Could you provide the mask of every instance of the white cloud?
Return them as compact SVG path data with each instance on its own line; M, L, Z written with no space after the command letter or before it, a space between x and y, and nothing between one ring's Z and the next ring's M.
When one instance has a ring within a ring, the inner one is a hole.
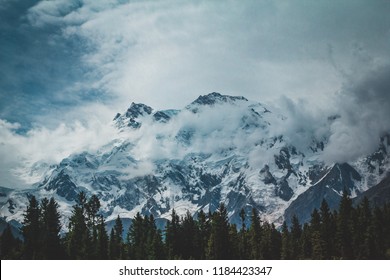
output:
M328 160L342 161L354 158L364 152L372 151L378 136L388 129L389 109L387 65L389 58L388 45L389 19L385 3L367 3L363 1L346 1L332 4L327 1L247 1L243 3L236 1L154 1L86 0L82 1L54 0L39 2L26 13L25 17L39 36L39 30L49 27L38 40L51 42L54 47L50 51L54 52L60 37L59 51L72 54L66 59L76 57L74 61L53 61L55 70L66 64L75 64L72 68L63 68L69 71L80 71L79 80L67 79L73 73L63 73L53 84L61 81L60 91L47 93L60 105L56 108L44 98L39 99L44 110L34 117L34 128L23 136L16 133L17 125L4 121L0 122L2 166L2 177L5 185L12 185L14 178L10 172L22 163L38 161L58 162L62 157L86 149L93 149L108 140L115 132L107 124L118 111L123 112L132 101L145 103L157 109L182 108L198 96L213 91L234 95L243 95L250 99L267 103L274 103L275 107L282 108L288 119L283 125L271 127L270 134L283 134L293 142L303 146L311 141L310 136L329 137L330 146L326 151ZM205 112L204 119L193 119L191 115L183 115L179 123L167 124L164 128L174 137L182 126L193 126L200 133L193 138L195 151L212 151L224 146L236 145L245 149L249 140L243 136L227 137L237 125L239 114L216 111ZM131 137L145 137L135 155L139 158L159 158L168 155L181 156L187 148L175 145L173 141L157 141L155 136L164 132L156 126L147 131L146 127ZM43 84L51 82L51 73L43 73L50 63L45 63L31 79L43 79ZM342 116L330 126L325 117L338 112ZM103 92L104 98L82 99L91 92ZM63 104L71 103L70 109L56 110ZM52 25L59 27L60 32L50 33ZM206 141L200 136L208 132L211 138ZM32 66L44 58L33 57ZM221 123L232 123L231 127L220 127ZM34 50L30 56L44 53ZM25 96L36 96L26 91ZM339 96L333 94L341 89Z
M41 2L30 10L29 16L34 18L34 24L50 24L44 15L50 15L63 24L63 36L71 38L76 37L80 39L86 50L81 63L89 71L88 76L94 78L95 82L87 85L104 91L117 99L118 104L132 100L148 104L155 108L182 107L193 100L195 96L213 91L236 95L244 95L252 99L267 102L282 95L305 98L314 103L320 98L326 102L325 96L339 88L341 81L339 74L328 60L328 44L334 44L334 53L348 54L335 42L341 31L335 30L335 35L329 37L327 41L316 34L327 26L317 26L316 21L323 22L323 18L314 19L303 11L301 6L268 2L248 2L244 5L234 2L221 3L217 2L147 1L128 2L124 1L83 1L81 6L76 5L79 1L72 2L57 0L49 4ZM310 9L315 10L316 6L308 5Z
M32 184L41 179L34 174L30 173L32 168L36 163L53 164L58 164L61 160L74 153L85 151L94 151L103 145L112 140L117 132L111 124L103 123L93 118L88 124L82 124L77 121L71 124L61 124L54 129L49 129L45 127L39 127L32 129L25 135L20 135L14 132L18 128L18 124L12 124L0 119L0 154L2 159L1 164L1 185L17 188Z

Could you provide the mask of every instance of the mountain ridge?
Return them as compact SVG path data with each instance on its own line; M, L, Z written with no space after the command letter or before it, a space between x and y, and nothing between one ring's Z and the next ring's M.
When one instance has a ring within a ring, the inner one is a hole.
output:
M327 144L326 140L312 137L312 142L302 149L297 148L286 135L273 133L274 127L286 121L286 117L270 110L260 103L250 101L244 97L223 95L214 92L200 97L181 110L155 110L147 105L133 102L124 114L117 114L112 122L119 132L111 141L94 152L83 152L71 155L54 166L44 165L47 176L28 190L15 190L7 194L1 204L0 216L21 222L28 195L35 195L39 198L53 196L59 201L60 209L65 215L65 223L78 192L83 191L89 194L96 194L102 202L102 213L109 222L119 216L131 219L138 212L145 215L153 214L157 218L168 219L173 208L182 216L188 209L194 216L199 211L215 211L221 201L226 204L230 221L236 224L240 223L239 211L243 208L248 215L255 207L264 219L279 225L285 220L289 220L292 212L298 211L302 221L306 221L311 210L326 196L330 198L329 204L333 205L337 203L344 187L354 198L381 181L385 175L384 171L389 170L389 138L383 138L377 153L363 157L352 163L326 165L321 157Z

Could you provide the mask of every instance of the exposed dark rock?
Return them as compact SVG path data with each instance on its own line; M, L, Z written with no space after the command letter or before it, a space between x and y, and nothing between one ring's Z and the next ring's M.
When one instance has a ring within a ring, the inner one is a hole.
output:
M294 193L292 189L290 188L288 183L287 180L281 180L278 185L275 191L275 194L285 201L289 201L290 200Z
M1 217L0 218L0 237L6 228L9 223L11 230L12 234L14 237L19 239L22 240L24 239L23 236L21 229L21 224L15 221L7 222Z
M50 181L45 187L46 190L55 190L58 195L63 197L69 201L74 201L79 193L79 189L77 187L72 181L69 175L67 174L66 174L65 170L62 170L59 174Z
M289 151L287 147L284 147L280 150L279 155L274 155L275 163L277 165L279 169L285 170L291 170L292 168L290 162L290 155Z
M301 223L308 222L312 212L315 208L319 209L323 199L325 198L331 210L338 208L341 197L344 190L350 194L351 190L355 189L355 185L354 180L358 181L362 179L357 171L347 163L342 164L335 164L329 172L319 181L295 199L285 211L285 219L287 223L290 223L293 215L297 215Z
M380 183L376 185L364 192L354 199L354 204L358 204L362 201L364 197L367 197L372 207L381 207L385 204L390 202L390 172Z
M169 121L171 117L167 114L162 111L157 111L153 116L154 120L156 121L163 122L167 122Z
M134 119L139 117L140 116L149 115L152 113L153 109L150 107L144 104L140 103L135 103L133 102L126 112L126 117Z
M245 97L241 96L236 96L220 95L222 94L215 92L213 92L207 95L201 95L194 101L190 104L209 105L213 105L219 102L226 102L240 100L248 101Z
M260 176L262 177L262 181L266 184L272 184L276 185L277 183L276 179L273 176L269 171L269 166L267 165L265 165L263 169L260 170Z

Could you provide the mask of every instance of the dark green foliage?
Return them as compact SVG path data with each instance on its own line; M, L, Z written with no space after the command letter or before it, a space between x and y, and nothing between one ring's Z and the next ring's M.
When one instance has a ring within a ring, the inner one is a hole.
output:
M321 204L320 211L320 234L321 238L323 241L323 247L324 245L323 252L323 258L326 259L330 259L333 254L334 250L334 233L336 229L336 224L335 226L334 218L331 213L328 204L324 199Z
M128 257L131 259L164 259L166 256L164 245L162 239L161 231L157 229L153 215L144 217L137 213L134 219L132 224L129 229L127 239Z
M82 208L76 205L73 210L69 225L69 232L67 235L67 250L68 254L71 259L82 259L83 257L88 255L88 243L90 238Z
M65 245L67 254L70 259L103 259L107 258L106 249L106 236L102 231L104 221L98 213L100 206L100 200L94 195L88 200L84 192L80 192L76 200L76 203L73 207L72 215L70 219L68 230L65 240Z
M41 232L41 223L40 225L41 210L39 206L39 202L36 199L34 195L29 198L29 204L27 207L25 215L24 213L24 218L22 230L24 239L24 244L23 257L26 259L39 259L40 257L41 240L40 236Z
M279 244L279 235L274 226L274 225L267 223L269 222L264 222L261 224L261 228L262 236L260 244L261 252L261 259L279 259L280 257L278 253L276 252L280 251Z
M229 259L238 259L239 257L239 237L236 225L234 224L230 224L229 227L229 243L230 241L229 250Z
M62 246L60 236L61 225L60 222L60 215L58 211L58 203L52 198L48 200L43 199L41 203L42 214L41 217L41 229L42 259L62 259L66 256Z
M254 208L252 209L251 218L251 225L249 229L249 241L251 245L251 251L249 255L251 259L261 259L263 258L261 248L261 240L262 236L261 221L258 214L257 210Z
M208 242L210 235L210 224L209 217L207 217L205 213L201 210L198 214L197 227L199 236L198 237L197 244L199 252L198 251L199 257L199 259L206 259L206 257Z
M298 219L296 215L295 214L292 218L291 235L291 241L290 239L291 245L290 243L291 249L291 258L296 259L300 258L301 254L301 241L302 229Z
M146 216L145 221L147 230L146 237L146 245L147 259L163 259L165 258L164 247L162 240L162 238L161 231L157 229L153 215L150 215L148 219Z
M300 258L303 259L310 259L312 256L312 231L309 225L310 224L305 223L303 226L303 228L301 238L301 253Z
M124 249L124 245L122 236L123 232L123 225L119 215L115 221L115 224L111 231L110 235L109 244L109 257L112 261L113 260L123 259L125 255Z
M348 195L344 192L338 211L330 212L327 202L323 200L319 210L313 210L310 222L301 226L297 217L293 215L291 228L284 222L279 231L274 225L260 219L256 209L252 209L248 229L245 222L247 218L244 210L240 211L241 224L238 230L236 225L228 223L228 216L226 206L222 203L216 212L206 215L203 211L199 212L196 220L188 211L184 217L180 217L172 209L171 218L167 223L164 234L157 227L153 215L144 217L137 213L130 226L125 243L123 239L123 222L118 216L108 238L103 216L99 214L100 204L98 197L93 196L88 200L84 193L80 193L72 212L69 222L68 232L64 238L60 239L60 216L57 203L53 198L49 200L44 198L40 203L33 196L29 198L29 204L25 212L22 230L24 242L14 238L9 224L2 235L0 242L0 255L2 259L122 259L330 259L390 259L390 205L372 209L367 198L354 208Z
M15 238L12 233L11 227L8 223L7 226L3 232L1 236L0 243L0 258L3 259L16 259L21 258L21 252L20 252L22 244L20 240Z
M24 215L22 231L24 239L23 250L23 259L62 259L66 257L60 237L61 224L60 223L60 215L58 211L58 204L52 197L49 201L47 198L43 198L40 204L33 195L29 199L29 204Z
M217 212L213 213L211 220L210 238L209 238L207 250L207 258L210 259L220 259L218 260L227 259L233 259L229 235L229 227L227 211L225 206L222 202L219 207Z
M326 248L324 240L322 239L321 230L322 226L321 222L321 218L320 214L317 209L314 209L311 215L311 217L309 235L305 237L311 239L307 241L310 244L311 248L311 256L309 253L309 257L313 259L324 259L325 257L325 252Z
M180 223L180 219L178 215L176 213L174 209L173 208L171 215L171 221L168 221L166 227L165 233L166 241L166 250L167 248L168 259L176 259L181 258L181 242L182 242L180 234L180 227L181 227Z
M287 225L285 221L282 226L281 241L282 239L281 254L281 259L288 260L288 259L292 259L291 238L291 236Z
M389 206L386 205L382 208L371 209L369 202L366 198L355 208L352 205L352 201L346 192L344 192L339 207L339 211L330 212L327 202L323 201L319 210L315 209L313 210L310 223L305 225L301 228L297 219L292 218L292 225L291 230L288 229L287 224L283 224L281 230L282 245L280 250L282 259L390 259L390 223Z
M181 240L181 258L186 259L200 259L201 255L201 251L199 247L200 240L199 231L196 223L191 214L187 211L185 216L181 223L181 228L180 232Z
M239 233L238 234L239 241L238 246L238 258L241 259L248 259L250 256L250 252L249 245L248 232L246 228L245 219L246 221L246 214L244 209L241 209L240 213L241 223L241 229Z
M95 254L96 259L98 259L103 260L108 259L108 251L109 241L107 233L105 227L104 219L103 216L99 216L98 220L97 231L96 250L96 256Z
M138 212L133 220L132 224L129 229L128 234L127 240L128 246L129 257L133 259L146 259L146 256L144 248L146 247L145 224L143 217L141 216L139 212Z
M352 201L346 192L344 192L340 204L338 216L337 223L336 241L338 250L337 254L340 258L345 259L353 259L353 238L351 238L353 233L353 212L354 210L352 206Z
M88 203L85 204L85 208L89 227L92 227L96 225L100 217L98 214L98 212L100 208L100 202L97 196L96 195L92 195L88 202Z

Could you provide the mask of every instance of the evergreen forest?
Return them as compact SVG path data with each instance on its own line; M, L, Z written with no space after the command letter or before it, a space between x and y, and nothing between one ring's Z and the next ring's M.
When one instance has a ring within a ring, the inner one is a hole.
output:
M390 205L372 208L367 198L354 207L350 197L344 192L337 211L331 211L326 201L322 201L321 207L312 212L310 222L302 225L296 216L292 218L290 227L284 222L280 229L271 223L262 220L254 208L249 216L242 209L240 213L241 225L231 224L228 220L228 211L222 202L216 212L210 213L199 212L195 220L189 212L181 218L173 209L170 218L163 230L158 229L153 215L143 216L138 213L134 218L125 237L122 221L118 215L112 230L107 232L104 217L99 214L101 205L97 196L87 197L82 191L78 196L76 203L73 207L66 233L62 234L61 216L58 203L52 198L39 201L33 196L29 197L29 202L24 214L22 230L23 240L15 238L8 224L1 237L0 259L89 259L108 259L112 260L127 259L192 259L197 260L210 259L260 259L273 260L284 259L288 260L297 259L390 259Z

